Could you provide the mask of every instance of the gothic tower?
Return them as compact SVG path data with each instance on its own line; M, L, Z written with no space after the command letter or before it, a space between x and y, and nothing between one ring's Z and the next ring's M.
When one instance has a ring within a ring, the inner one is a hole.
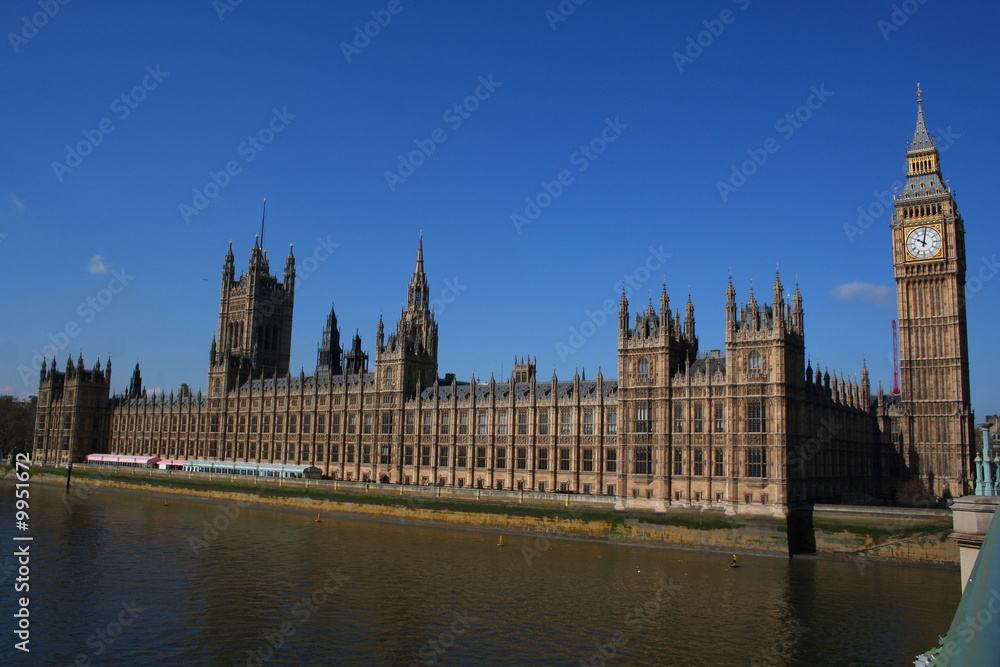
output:
M103 370L98 359L90 371L86 368L81 353L75 365L71 357L66 360L65 372L58 372L54 357L49 368L43 359L37 401L34 446L35 463L62 465L72 462L82 462L88 454L108 451L111 428L110 403L111 362L110 357Z
M804 380L805 367L804 322L801 294L797 283L790 303L787 299L777 271L772 289L772 301L770 306L758 302L752 287L748 302L738 310L731 278L726 291L726 339L727 371L732 382L791 384L801 384Z
M225 392L251 379L287 374L289 369L294 291L295 263L291 248L287 257L283 283L270 273L267 252L261 248L257 236L252 250L247 272L235 280L234 259L231 242L225 260L222 279L218 332L212 343L210 354L209 391L212 398L223 396Z
M770 306L758 301L751 285L748 303L737 308L735 291L730 278L726 293L726 374L731 385L740 388L726 405L725 414L731 425L730 431L741 435L731 441L736 450L732 457L738 473L760 478L747 483L750 488L772 486L778 502L788 502L787 450L796 445L795 425L802 419L795 412L799 389L805 382L804 316L798 284L790 301L786 298L780 277L776 271Z
M665 283L659 299L659 314L655 311L651 296L645 310L636 314L633 325L629 327L629 305L624 286L619 306L618 403L620 441L628 445L622 449L618 486L622 493L650 493L657 498L666 498L669 472L667 453L671 431L669 425L673 383L675 375L690 367L697 357L698 341L694 331L694 309L689 295L685 310L685 318L683 328L679 309L672 317Z
M898 309L901 394L901 428L906 461L910 474L921 478L935 495L942 497L963 495L967 490L972 462L974 421L971 409L965 296L966 276L965 231L954 195L941 174L939 153L926 127L922 107L922 92L917 84L918 112L914 138L907 151L907 178L902 192L896 198L891 226Z
M402 309L395 333L385 339L383 322L380 316L376 344L376 365L377 381L383 391L399 392L406 396L414 395L418 386L425 388L431 386L437 378L437 356L438 331L433 312L429 309L429 289L425 273L421 235L419 242L415 268L408 290L406 306Z

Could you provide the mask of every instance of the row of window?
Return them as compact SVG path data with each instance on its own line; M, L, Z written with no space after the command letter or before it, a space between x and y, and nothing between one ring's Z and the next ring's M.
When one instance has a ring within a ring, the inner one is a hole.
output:
M707 470L717 477L725 476L725 463L723 450L717 448L706 456L705 448L693 448L692 453L692 460L686 474L693 476L705 476ZM766 449L762 447L751 447L746 450L747 455L744 467L744 477L767 478L767 464ZM639 446L634 449L633 473L649 475L653 473L653 465L652 448L648 446ZM684 449L676 447L668 452L673 476L685 475Z
M528 409L516 410L516 424L509 430L507 409L495 412L496 435L526 435L529 430ZM760 433L767 431L766 405L762 402L750 402L745 407L743 418L745 432ZM638 404L635 408L634 433L652 433L654 425L654 410L651 404ZM161 416L139 418L129 416L127 431L161 429ZM693 433L707 432L705 406L696 403L691 409L691 429ZM559 423L552 433L572 435L572 409L558 410ZM250 433L271 433L271 415L249 417ZM187 416L163 416L162 426L173 432L187 432ZM226 417L226 432L247 433L247 415ZM595 435L595 409L583 409L581 435ZM479 409L476 413L476 433L481 436L490 434L489 411ZM550 430L550 410L544 409L537 412L537 434L548 435ZM673 419L673 431L679 433L685 432L685 406L675 405ZM725 432L725 410L723 405L715 405L713 413L714 433ZM438 418L438 434L451 435L451 412L441 411ZM394 414L385 411L380 417L380 432L387 435L394 433ZM607 435L617 435L617 409L610 409L606 413L605 425ZM428 411L421 415L420 433L430 436L434 430L434 415ZM469 410L458 412L457 434L466 435L470 432ZM199 423L200 431L218 432L219 417L214 415L207 419L202 415ZM410 435L416 434L416 414L408 411L405 416L405 434ZM358 433L358 415L347 415L345 434ZM360 432L371 435L373 424L373 414L363 414ZM316 415L315 433L326 434L327 425L326 415ZM308 435L313 430L312 415L304 414L301 423L301 432ZM331 415L330 420L330 433L340 434L341 415ZM298 415L288 415L288 433L297 433L299 428ZM282 433L285 425L283 414L274 417L274 433ZM125 417L116 417L115 427L119 429ZM196 418L191 416L191 431L196 429ZM67 417L65 428L69 427Z
M126 430L161 430L161 416L138 418L129 416ZM249 425L251 433L271 433L271 415L250 415ZM163 428L175 432L187 432L187 417L174 415L162 418ZM572 435L572 413L570 409L559 410L558 434L563 435ZM229 415L226 419L226 432L247 433L247 417L241 414L235 422L235 416ZM582 435L595 435L595 409L585 409L583 413ZM496 412L496 435L508 435L508 415L506 409ZM487 435L489 431L488 411L482 410L477 412L476 432L480 435ZM516 434L523 435L528 434L528 410L517 410ZM381 434L393 434L394 416L391 412L381 413L380 428ZM451 431L451 412L441 412L438 421L439 435L449 435ZM617 435L617 410L611 409L606 412L606 431L608 435ZM549 435L549 410L538 411L538 435ZM434 423L433 413L423 413L421 417L421 434L428 435L433 433ZM214 415L206 422L206 415L200 417L200 432L206 432L206 423L213 434L218 432L219 416ZM458 435L469 434L469 410L459 412ZM358 433L358 415L347 415L345 433L352 434ZM415 414L409 411L405 417L405 434L415 435ZM373 418L372 414L363 414L362 419L362 433L372 434ZM301 432L306 435L312 432L312 415L302 415ZM326 434L326 415L316 415L316 433ZM331 433L340 434L341 415L331 415L330 419ZM299 426L298 415L288 415L288 433L296 433ZM274 433L282 433L285 425L283 414L274 417ZM115 417L115 428L120 429L124 423L124 417ZM193 415L190 420L192 432L196 430L196 419Z
M87 391L85 390L81 392L78 400L75 404L76 407L103 407L106 405L107 395L102 395L100 391ZM58 395L51 402L57 406L61 403L64 408L74 404L74 390L70 389L65 389L60 402ZM42 392L38 398L38 406L44 406L48 404L48 392Z
M572 411L568 409L559 410L559 420L558 431L559 435L572 435ZM596 430L595 423L595 409L583 409L582 428L582 435L594 435ZM516 410L516 422L514 426L518 435L528 435L529 421L528 409ZM478 410L476 417L476 434L481 435L489 435L489 413L485 410ZM508 412L504 409L496 412L496 435L507 435L515 430L508 431ZM537 434L542 435L549 435L549 410L544 409L537 412ZM606 412L606 431L608 435L617 435L617 409L611 409ZM438 421L439 435L449 435L451 431L451 413L441 412ZM421 433L425 435L433 434L433 413L423 413L421 420ZM464 435L469 434L469 411L460 411L457 434ZM406 413L405 433L412 436L415 432L415 414ZM383 424L386 416L390 418L389 425L391 430L391 415L383 415Z
M927 205L903 207L900 208L900 217L907 219L916 217L920 217L943 214L942 203L931 203Z
M762 433L767 431L766 406L763 402L751 402L746 405L743 417L744 431L750 433ZM648 404L638 404L635 408L634 433L653 433L654 413L653 406ZM690 409L691 431L695 433L706 433L707 421L704 405L696 404ZM685 432L685 409L683 405L674 405L673 430L676 434ZM712 433L720 433L725 431L725 409L723 405L715 405L713 413L714 428Z

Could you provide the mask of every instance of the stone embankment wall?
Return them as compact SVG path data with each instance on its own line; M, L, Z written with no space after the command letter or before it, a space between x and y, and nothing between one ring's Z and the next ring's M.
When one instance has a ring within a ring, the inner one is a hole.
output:
M527 492L351 484L310 481L308 488L303 480L268 480L215 475L211 481L204 476L170 475L157 471L99 472L74 468L70 497L86 495L98 488L116 488L151 495L174 494L225 501L251 502L256 505L321 513L340 513L386 520L425 523L444 523L500 532L529 532L621 542L732 552L805 553L875 561L898 561L957 566L959 560L957 544L947 538L952 527L949 510L923 510L816 505L805 514L793 513L788 520L764 516L727 515L721 512L671 508L668 512L615 511L613 499ZM64 486L65 470L35 471L32 481Z
M959 559L958 543L948 539L953 529L951 511L943 509L886 508L825 505L815 505L811 512L811 525L815 543L815 552L821 554L836 554L871 560L918 561L930 564L957 566Z

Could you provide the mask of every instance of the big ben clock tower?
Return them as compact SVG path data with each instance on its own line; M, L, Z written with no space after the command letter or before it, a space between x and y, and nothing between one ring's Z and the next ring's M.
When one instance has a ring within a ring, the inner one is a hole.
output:
M974 454L973 425L970 397L965 289L966 285L966 260L963 223L953 194L941 175L939 153L925 125L922 107L922 92L917 84L918 115L914 136L907 152L907 178L903 190L897 195L891 225L898 308L901 387L900 424L905 462L912 476L919 476L937 497L962 496L968 489Z

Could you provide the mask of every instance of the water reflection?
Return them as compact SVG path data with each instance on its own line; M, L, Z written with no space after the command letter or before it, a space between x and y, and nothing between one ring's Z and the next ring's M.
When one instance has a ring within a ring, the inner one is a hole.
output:
M313 515L249 508L227 514L225 505L172 498L168 507L159 499L99 491L68 513L59 487L32 487L33 532L32 647L37 664L65 665L81 654L96 664L247 665L262 657L271 665L340 664L463 664L558 665L602 664L735 665L907 664L946 631L960 596L957 571L881 565L860 569L850 562L746 556L734 571L727 554L636 547L554 538L547 550L537 550L536 536L506 534L502 550L494 533L326 517L317 524ZM131 601L145 610L96 656L95 637ZM12 526L13 487L1 487L3 531ZM12 608L7 596L0 596L3 614ZM339 584L332 593L331 573L340 573Z

